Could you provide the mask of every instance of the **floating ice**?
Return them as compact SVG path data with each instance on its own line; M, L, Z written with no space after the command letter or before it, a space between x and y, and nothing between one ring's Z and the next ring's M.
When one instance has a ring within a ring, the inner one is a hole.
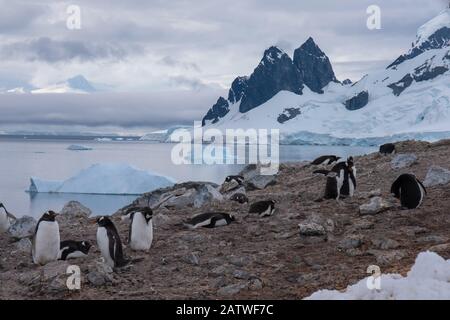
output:
M171 186L175 183L171 178L162 176L146 171L140 170L126 164L95 164L90 167L83 170L74 176L64 181L48 181L33 177L31 179L31 183L28 191L32 193L65 193L88 194L111 194L124 195L129 194L138 195L160 188Z
M93 148L79 145L70 145L67 149L67 150L76 151L84 151L93 150L91 149Z

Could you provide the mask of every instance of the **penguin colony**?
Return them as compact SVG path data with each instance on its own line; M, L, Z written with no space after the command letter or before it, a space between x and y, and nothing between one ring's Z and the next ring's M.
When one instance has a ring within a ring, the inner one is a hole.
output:
M88 241L60 240L60 230L56 218L58 214L51 210L43 214L37 224L32 241L32 259L35 264L44 265L52 261L86 257L92 245ZM355 161L351 156L345 161L337 162L342 158L332 155L325 155L312 161L311 166L327 166L334 164L331 169L319 169L312 172L326 177L325 191L323 197L318 200L331 199L338 200L347 197L353 197L357 186ZM97 246L106 264L113 268L120 268L139 260L131 260L124 257L121 238L114 224L108 216L100 216L93 221L97 226ZM128 242L132 250L148 252L151 248L153 240L153 210L149 207L132 207L125 212L122 217L130 220ZM390 192L399 199L403 209L413 209L419 207L423 202L426 195L426 189L414 174L402 174L393 182ZM223 212L207 212L195 216L184 222L184 226L192 230L199 228L215 228L229 225L235 221L235 215ZM249 207L248 213L256 215L260 218L272 216L276 211L276 201L269 199L252 203ZM243 204L250 202L246 195L240 191L244 184L244 178L240 176L228 176L223 184L232 190L236 189L240 190L228 199ZM7 231L15 217L0 202L0 234ZM387 144L380 147L380 154L387 155L395 152L395 145Z

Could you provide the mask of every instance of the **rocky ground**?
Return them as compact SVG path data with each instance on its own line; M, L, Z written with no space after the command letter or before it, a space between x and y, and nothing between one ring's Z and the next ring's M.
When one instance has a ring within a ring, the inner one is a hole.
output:
M278 210L274 216L266 218L247 216L248 205L219 200L214 196L199 208L170 205L163 205L155 211L155 240L149 253L136 253L125 247L126 255L144 259L114 273L102 264L99 252L95 245L96 225L92 224L86 214L72 211L59 217L61 239L88 240L94 244L88 258L54 263L42 267L32 265L27 238L18 241L9 234L0 235L0 299L54 299L58 298L79 299L301 299L320 289L343 289L367 276L366 272L368 265L378 265L383 273L407 273L418 253L430 249L450 259L450 172L434 167L428 180L428 194L422 206L414 210L401 210L398 203L391 198L389 192L391 184L399 174L407 172L416 174L423 181L432 166L450 169L450 140L436 143L412 142L397 143L397 148L402 158L373 154L355 158L358 175L358 188L354 197L337 203L333 200L314 202L323 194L325 182L323 177L312 175L313 167L299 163L283 164L275 183L262 190L246 191L251 202L268 199L276 199ZM237 221L228 226L214 229L187 230L180 223L195 214L212 210L237 213ZM66 287L66 269L69 264L79 265L82 275L81 290L69 291ZM117 214L113 218L123 240L127 239L128 227ZM155 201L152 193L135 202ZM176 192L181 197L188 187Z

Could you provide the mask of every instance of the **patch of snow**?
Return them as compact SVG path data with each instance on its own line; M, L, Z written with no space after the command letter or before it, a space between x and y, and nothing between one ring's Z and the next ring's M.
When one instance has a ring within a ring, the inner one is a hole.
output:
M173 179L155 174L151 172L140 170L126 164L95 164L90 167L83 170L74 176L64 181L46 181L38 178L32 177L30 187L28 191L34 193L65 193L88 194L118 194L123 195L128 194L139 195L160 188L171 186L176 182Z
M345 291L341 292L336 290L319 290L305 300L426 300L437 299L442 300L446 300L450 299L450 260L445 260L436 253L427 251L419 254L414 265L405 278L398 274L385 274L381 275L380 286L380 290L369 290L367 284L368 278L363 279L354 285L348 287Z

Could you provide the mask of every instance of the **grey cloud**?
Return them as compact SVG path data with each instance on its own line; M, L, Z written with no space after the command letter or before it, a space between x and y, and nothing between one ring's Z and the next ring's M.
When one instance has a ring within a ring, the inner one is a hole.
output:
M170 56L166 56L159 60L160 64L172 67L180 67L186 70L193 70L197 72L201 71L197 64L194 63L181 61L177 59Z
M19 56L23 56L26 60L33 61L58 62L76 59L83 61L90 61L100 59L122 59L128 54L122 47L105 43L100 44L98 43L64 40L56 40L46 37L13 43L0 47L0 54L2 58L13 59Z
M121 94L116 93L74 94L42 94L38 95L26 94L0 94L0 128L5 125L23 125L27 124L76 126L81 125L90 127L111 126L126 128L167 126L175 124L192 124L194 120L201 120L205 110L215 101L218 95L223 94L222 90L205 89L194 92L188 91L173 91L169 92Z

